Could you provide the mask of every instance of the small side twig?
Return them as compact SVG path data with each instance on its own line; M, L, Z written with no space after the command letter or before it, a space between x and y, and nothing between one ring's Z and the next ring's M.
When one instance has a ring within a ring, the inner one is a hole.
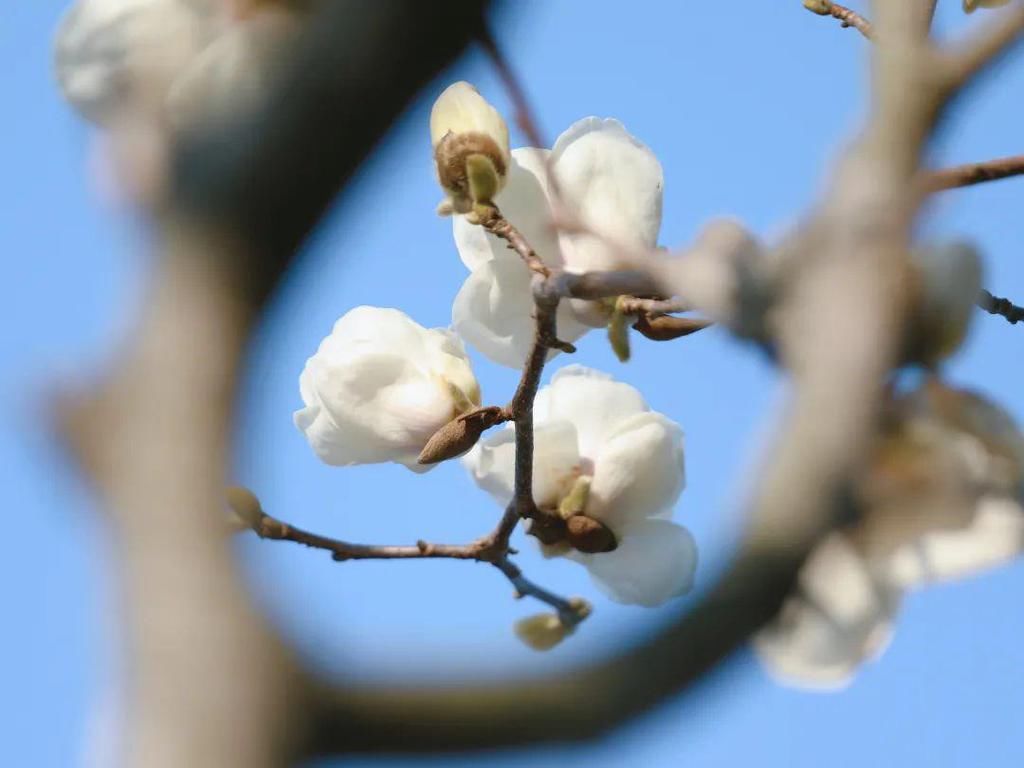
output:
M857 29L866 39L872 39L873 31L871 23L858 13L845 6L825 0L804 0L804 7L814 13L824 16L830 16L840 21L843 28L851 27Z
M480 539L467 544L438 544L421 541L411 545L372 545L352 543L304 530L263 512L253 521L252 528L261 539L287 541L330 553L334 561L364 560L445 559L468 560L490 564L505 576L514 587L517 597L529 596L547 604L556 610L563 624L570 628L579 624L589 612L582 601L560 597L529 580L518 566L509 559L510 554L509 539L520 518L513 505L509 505L495 530Z
M995 296L987 290L982 290L977 301L977 306L983 310L991 314L1000 316L1007 320L1010 324L1015 324L1024 320L1024 308L1013 303L1009 299Z
M981 162L965 164L928 172L924 179L925 190L930 193L1003 179L1024 174L1024 155L1018 155Z

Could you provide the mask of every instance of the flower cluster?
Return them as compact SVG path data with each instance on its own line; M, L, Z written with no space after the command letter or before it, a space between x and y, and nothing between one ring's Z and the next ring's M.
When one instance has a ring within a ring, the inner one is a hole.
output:
M433 107L430 127L439 183L447 196L440 212L452 215L456 246L471 274L454 302L453 330L421 328L399 310L359 307L342 317L303 370L300 386L304 406L294 420L322 461L335 465L393 461L422 472L436 461L460 454L473 479L504 507L514 498L516 429L509 425L479 440L483 430L513 417L481 407L480 392L459 337L497 362L522 367L535 333L529 271L516 255L479 225L479 217L493 205L524 235L548 269L581 273L622 267L616 248L647 250L655 245L661 215L662 171L656 157L617 121L587 118L571 126L550 149L509 149L507 126L499 114L468 82L446 88ZM559 370L532 402L535 427L532 493L537 512L531 530L547 556L562 555L585 565L598 587L616 601L655 606L692 588L697 550L690 532L669 520L684 485L682 430L668 418L650 410L637 390L602 373L574 365ZM591 327L607 324L608 309L597 301L565 302L556 322L559 338L576 339ZM608 240L588 234L554 235L550 227L557 199L585 225L599 227ZM537 642L535 631L519 633L536 647L548 647L570 631L550 615L535 624L557 628Z
M1024 548L1024 438L1007 412L978 396L931 381L919 389L893 401L867 471L854 497L860 513L854 525L830 535L812 554L799 576L799 587L787 601L777 619L759 634L754 646L769 670L783 681L805 687L834 687L844 685L864 662L879 655L888 644L902 596L909 590L964 577L997 566L1017 557Z

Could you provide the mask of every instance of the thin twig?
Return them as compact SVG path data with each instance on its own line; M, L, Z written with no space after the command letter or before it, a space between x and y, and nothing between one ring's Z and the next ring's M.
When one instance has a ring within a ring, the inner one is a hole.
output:
M539 123L519 79L515 74L508 60L502 52L490 30L485 27L479 34L479 41L487 54L507 91L515 109L516 122L532 146L542 148L547 146L539 127Z
M547 278L552 272L540 258L532 247L517 229L508 222L497 208L492 206L486 212L482 212L479 221L480 226L490 233L506 241L512 249L516 251L530 270Z
M932 171L926 174L924 183L927 192L934 192L973 185L1007 178L1024 174L1024 154L994 159L983 162L965 164Z
M367 560L449 559L477 561L490 564L503 574L515 588L517 597L529 596L547 604L556 610L563 623L570 628L579 624L587 615L580 601L560 597L529 580L518 566L510 560L509 538L520 518L513 504L509 506L495 530L486 536L471 543L458 545L429 543L422 540L413 545L370 545L353 543L309 532L262 512L252 528L262 539L291 542L330 553L334 561Z
M804 7L816 14L824 16L831 16L841 22L841 26L845 28L850 27L857 29L865 38L872 39L873 29L871 23L858 13L845 6L825 0L805 0Z
M1024 320L1024 308L1013 303L1009 300L1005 298L995 296L987 290L982 290L977 302L978 307L991 314L1001 316L1007 320L1010 324L1015 324Z

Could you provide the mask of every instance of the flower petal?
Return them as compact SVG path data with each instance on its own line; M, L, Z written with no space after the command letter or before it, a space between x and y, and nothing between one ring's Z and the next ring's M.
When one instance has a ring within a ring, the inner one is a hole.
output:
M664 179L661 165L651 150L627 132L618 120L589 117L575 123L558 138L552 151L552 164L564 199L576 208L576 212L583 222L614 244L610 245L589 235L564 234L559 238L566 269L573 272L616 269L622 266L616 245L632 250L650 249L656 245L661 220Z
M895 584L905 588L919 587L965 577L999 566L1019 556L1024 549L1024 511L1017 500L1005 497L988 496L980 500L974 517L970 524L960 529L940 528L923 534L914 541L902 545L892 553L887 569L887 574Z
M680 426L660 413L644 412L628 417L609 435L594 460L593 477L586 511L588 515L602 521L615 531L629 524L670 512L685 486L683 436Z
M495 200L505 218L519 230L545 263L554 266L561 266L561 256L557 239L551 226L550 196L546 168L548 150L532 148L519 148L512 151L512 160L505 187L496 195ZM479 226L468 222L465 216L453 216L453 232L457 249L464 264L472 271L488 261L520 261L520 257L501 239L489 234Z
M843 534L837 533L830 536L816 548L800 573L797 591L788 598L776 619L755 636L754 648L769 672L784 683L803 687L826 688L845 685L862 663L880 654L889 641L893 619L900 600L900 590L885 585L873 576L862 556Z
M659 605L674 597L684 594L692 588L697 562L697 549L693 537L686 528L664 520L646 520L627 529L620 538L617 549L611 552L587 555L572 552L571 557L585 565L597 587L611 599L617 602L651 607Z
M339 319L300 375L300 390L305 407L295 414L295 422L322 460L335 466L395 460L417 471L426 471L415 461L428 440L460 411L479 403L479 390L460 342L449 330L424 329L399 310L359 306Z
M530 285L530 273L517 258L490 261L477 267L466 280L455 299L452 310L452 323L456 332L470 344L495 363L515 368L521 368L529 354L534 339L533 300ZM557 319L558 337L570 343L584 334L588 328L575 320L569 306L564 304L558 310ZM558 352L553 350L549 358Z
M594 461L600 453L606 441L626 418L649 410L641 394L632 386L615 380L608 374L573 363L555 372L550 384L539 392L535 402L535 421L539 424L549 421L565 420L574 424L578 432L580 455Z
M534 434L534 454L533 495L538 506L549 509L556 507L575 479L579 461L576 443L576 430L567 422L559 422L536 427ZM488 492L503 506L513 498L515 463L515 431L509 426L484 438L463 459L463 463L479 487Z

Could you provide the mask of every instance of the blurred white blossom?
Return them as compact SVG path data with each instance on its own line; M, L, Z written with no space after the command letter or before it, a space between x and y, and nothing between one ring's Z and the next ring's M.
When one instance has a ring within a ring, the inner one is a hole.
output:
M453 419L480 406L479 388L459 338L446 329L424 329L399 310L363 306L353 309L338 320L313 357L309 358L299 380L304 407L295 413L294 420L321 460L335 466L396 461L419 473L430 468L417 463L418 456L434 433Z
M645 250L655 247L661 220L663 173L656 156L615 120L589 117L574 124L558 138L552 150L525 148L513 149L507 181L494 200L506 218L519 229L545 263L573 273L624 268L623 252ZM454 218L454 237L462 260L471 272L453 304L453 325L460 335L496 363L519 368L528 354L533 332L530 274L507 244L460 216ZM574 300L561 303L558 315L558 336L568 342L580 338L589 328L606 326L608 311L600 302ZM600 238L584 233L555 233L551 226L554 202L548 178L549 167L557 181L562 205Z
M654 606L691 589L698 555L694 541L688 530L668 520L684 485L683 434L676 422L650 410L637 390L602 373L575 364L557 371L550 385L539 391L535 406L534 498L541 511L563 517L574 514L603 524L615 537L614 551L586 553L565 546L549 548L549 554L562 554L586 566L597 587L618 602ZM478 484L504 506L512 498L514 478L514 431L510 426L486 437L462 460Z
M1024 439L1008 413L981 398L932 381L895 401L867 472L855 494L861 517L852 526L832 534L815 549L800 574L796 591L787 600L779 616L755 639L755 648L769 671L783 682L801 686L830 688L846 684L864 662L878 655L888 643L899 604L907 590L964 577L997 566L1017 557L1024 548Z
M126 119L136 125L142 115L156 126L189 124L247 106L262 92L279 50L297 31L299 14L306 4L295 2L225 2L221 0L78 0L64 17L55 40L55 66L57 78L68 101L88 118L106 127Z

